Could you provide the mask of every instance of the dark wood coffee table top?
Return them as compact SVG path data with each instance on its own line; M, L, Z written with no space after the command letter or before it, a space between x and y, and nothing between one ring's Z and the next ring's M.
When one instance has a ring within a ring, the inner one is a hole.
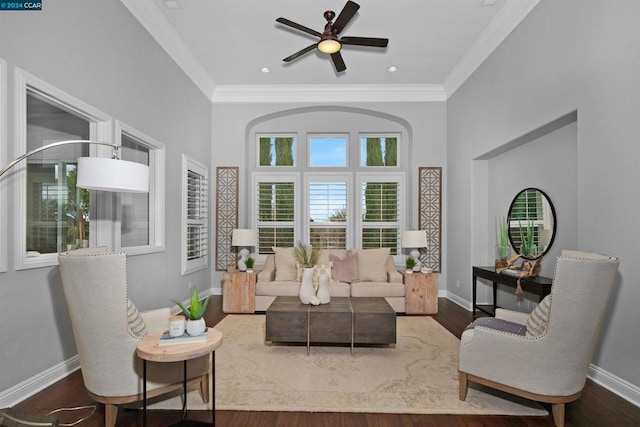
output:
M278 296L266 311L266 341L277 343L306 343L309 351L310 344L350 344L352 349L355 344L369 345L390 344L396 344L396 313L383 297L332 297L330 303L316 306L302 304L297 296Z

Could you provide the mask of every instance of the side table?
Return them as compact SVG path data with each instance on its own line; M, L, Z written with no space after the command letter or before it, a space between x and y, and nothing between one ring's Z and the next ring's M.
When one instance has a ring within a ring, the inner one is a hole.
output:
M405 297L405 314L437 314L438 310L438 292L437 275L433 273L426 274L421 272L406 273L405 271L399 271L403 276L406 294Z
M146 427L147 423L147 361L160 362L183 362L183 392L184 396L183 411L183 420L173 425L187 426L210 425L206 423L202 423L185 419L186 414L187 388L187 361L192 359L211 354L211 378L212 392L210 397L212 405L212 425L215 426L215 350L221 346L223 337L223 333L213 328L208 328L207 337L207 341L205 342L171 345L167 346L159 346L159 342L162 332L156 333L146 337L138 343L136 353L143 361L143 426Z
M224 274L223 291L223 313L255 313L255 290L257 273L253 272L249 273L245 272L234 272Z

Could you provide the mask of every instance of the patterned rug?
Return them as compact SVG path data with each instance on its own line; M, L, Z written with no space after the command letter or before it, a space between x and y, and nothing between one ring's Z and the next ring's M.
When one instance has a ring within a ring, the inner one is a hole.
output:
M356 347L352 357L349 347L313 346L308 357L306 346L273 345L265 344L265 315L229 315L215 327L224 333L223 344L216 352L215 393L216 409L225 410L257 411L350 412L428 414L548 415L547 411L534 402L518 398L470 383L466 402L458 399L458 356L459 340L430 317L401 316L397 318L397 344L393 347ZM180 409L182 405L181 395L153 404L149 409ZM196 391L188 393L188 409L207 409Z

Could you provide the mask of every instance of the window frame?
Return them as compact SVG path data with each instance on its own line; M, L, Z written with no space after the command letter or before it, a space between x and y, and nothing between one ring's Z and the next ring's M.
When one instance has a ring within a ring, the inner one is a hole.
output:
M111 141L112 118L99 110L87 104L46 82L16 67L14 92L15 100L15 128L14 151L19 155L27 152L27 93L31 92L59 107L68 111L88 121L90 130L90 139L100 141ZM57 265L57 253L43 254L36 257L28 257L26 249L26 204L27 180L26 167L22 165L16 167L15 177L16 191L16 200L13 213L16 219L15 236L15 266L16 270L53 266ZM89 247L96 246L107 239L111 232L111 226L99 226L98 222L103 223L107 221L97 221L104 217L98 213L107 209L101 202L103 197L96 196L92 190L90 206L90 230ZM92 144L89 149L91 156L110 157L113 150L109 147Z
M183 153L182 158L181 185L182 198L181 243L181 273L183 276L200 270L208 268L211 254L210 247L210 229L209 225L210 217L210 198L209 194L210 186L210 179L208 167L187 155ZM205 194L206 200L206 215L204 219L197 220L189 220L188 215L188 175L189 171L195 172L206 180L206 190ZM188 231L189 224L200 223L205 230L206 236L207 247L205 255L193 260L188 259Z
M121 194L115 193L117 212L115 220L115 248L130 255L160 252L165 250L165 237L164 233L165 227L165 166L166 150L165 145L119 120L115 120L115 134L116 144L122 146L122 134L150 150L149 151L149 244L136 246L125 247L121 246L122 211Z

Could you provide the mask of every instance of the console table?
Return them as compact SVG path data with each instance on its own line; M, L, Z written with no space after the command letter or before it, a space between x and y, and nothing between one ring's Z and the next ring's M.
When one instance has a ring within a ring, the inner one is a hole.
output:
M538 296L540 300L551 293L552 279L547 277L539 276L532 278L521 278L497 273L495 267L489 266L472 266L472 292L473 312L474 318L476 315L476 310L480 310L492 316L495 315L497 296L497 284L502 284L516 289L518 280L520 280L522 290ZM477 288L477 281L478 277L492 281L493 287L493 303L480 305L476 304Z

